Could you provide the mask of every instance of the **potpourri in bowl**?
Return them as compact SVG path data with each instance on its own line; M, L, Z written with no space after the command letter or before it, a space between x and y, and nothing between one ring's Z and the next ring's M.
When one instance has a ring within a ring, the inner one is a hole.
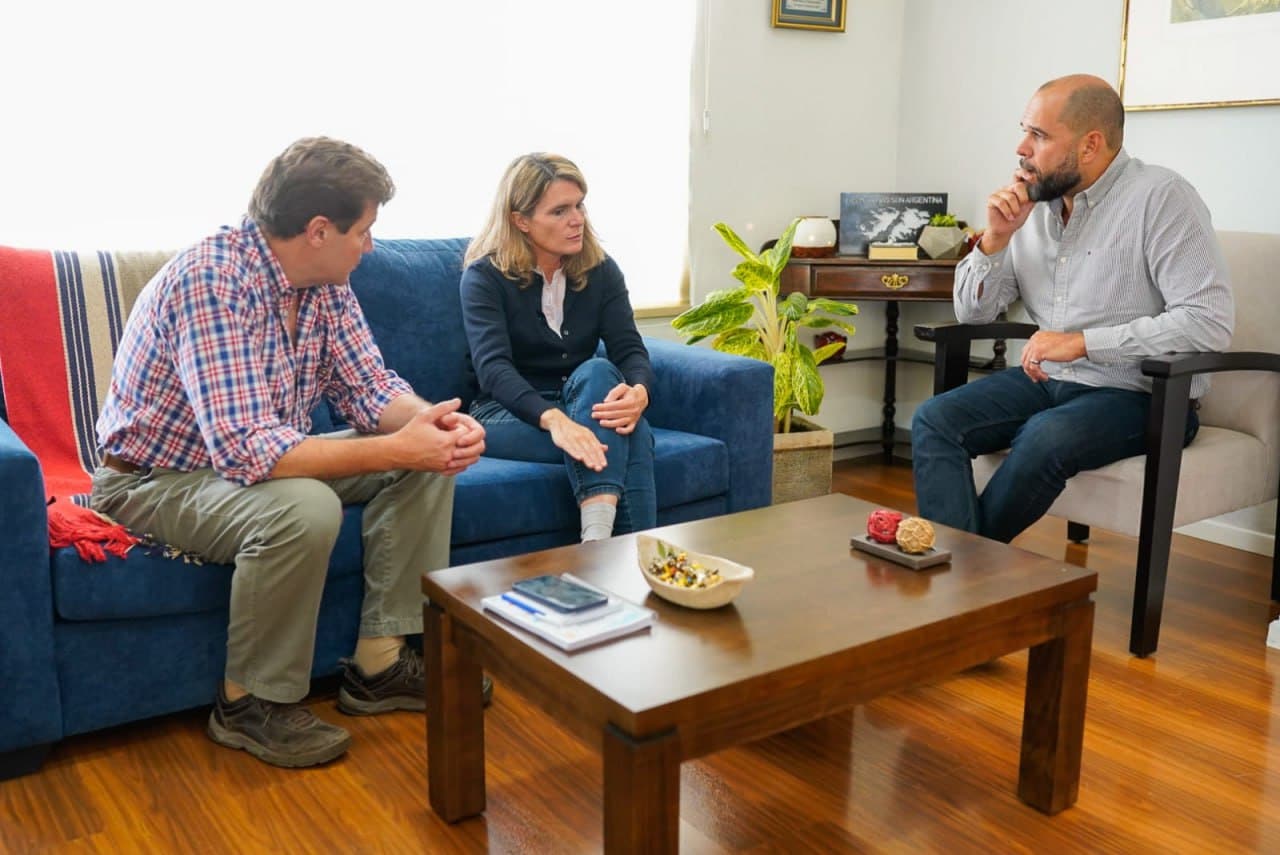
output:
M689 608L704 609L716 608L730 603L754 575L752 569L719 556L709 555L687 550L650 535L636 534L639 565L646 582L655 594L669 601Z

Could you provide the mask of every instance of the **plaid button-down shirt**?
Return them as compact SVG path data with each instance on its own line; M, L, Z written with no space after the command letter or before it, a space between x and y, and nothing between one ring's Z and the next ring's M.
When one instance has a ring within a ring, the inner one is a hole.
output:
M238 227L227 227L169 261L141 293L129 317L115 359L110 387L96 426L101 449L135 463L186 471L210 467L231 482L247 485L266 479L280 458L304 439L311 426L310 412L327 397L358 431L375 432L382 411L392 399L411 392L409 384L385 366L354 295L346 283L296 289L290 285L258 226L246 217ZM296 345L286 329L289 311L297 305Z

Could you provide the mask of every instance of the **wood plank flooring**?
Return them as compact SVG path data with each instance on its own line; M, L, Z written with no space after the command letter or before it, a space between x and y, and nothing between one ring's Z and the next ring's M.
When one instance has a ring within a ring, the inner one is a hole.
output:
M1016 545L1100 571L1080 798L1076 807L1049 818L1020 803L1015 795L1026 654L1010 656L946 680L878 700L845 715L687 764L682 768L682 853L886 852L1183 853L1280 852L1280 650L1267 649L1269 559L1180 536L1175 537L1160 648L1153 658L1138 661L1127 652L1135 541L1097 530L1087 547L1066 545L1064 521L1047 518L1021 537ZM320 716L350 728L355 742L347 756L326 768L296 771L276 769L212 744L203 733L206 709L68 739L59 744L38 774L0 784L0 852L302 852L577 853L601 850L600 755L500 685L486 719L489 789L486 816L451 827L437 820L426 804L424 718L407 713L352 719L335 712L331 692L310 701ZM863 459L836 463L835 489L902 510L914 510L909 466Z

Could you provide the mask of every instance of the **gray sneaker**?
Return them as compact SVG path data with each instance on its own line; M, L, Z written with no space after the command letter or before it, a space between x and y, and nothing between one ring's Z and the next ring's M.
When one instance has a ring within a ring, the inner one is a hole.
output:
M395 664L370 677L351 659L341 659L343 678L338 697L338 707L341 712L351 715L366 715L398 710L425 711L425 668L421 654L408 645L402 646ZM492 699L493 687L491 679L486 675L482 675L483 704L487 707Z
M208 736L220 745L243 750L271 765L291 768L312 766L328 762L342 755L349 747L351 740L349 733L341 727L324 722L303 706L271 702L249 694L234 702L227 701L221 686L208 725Z

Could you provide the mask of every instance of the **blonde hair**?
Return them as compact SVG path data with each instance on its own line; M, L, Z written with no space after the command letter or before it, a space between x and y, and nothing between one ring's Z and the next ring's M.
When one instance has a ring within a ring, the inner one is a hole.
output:
M536 261L533 247L528 237L513 224L511 215L515 212L530 218L550 184L556 180L566 180L576 184L583 194L587 193L586 181L578 167L568 159L556 154L538 152L518 156L507 168L500 183L487 220L481 231L469 244L463 265L488 256L494 266L507 278L519 281L521 288L531 284ZM576 291L585 286L588 272L603 262L605 256L588 218L584 223L583 246L580 252L564 258L563 269L566 279Z

